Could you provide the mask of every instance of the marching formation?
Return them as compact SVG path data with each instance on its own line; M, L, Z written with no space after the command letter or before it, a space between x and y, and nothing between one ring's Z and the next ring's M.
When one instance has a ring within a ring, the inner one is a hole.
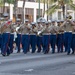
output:
M75 48L75 21L71 20L69 17L69 16L63 21L64 20L59 21L51 20L47 21L43 18L39 18L35 24L35 22L29 23L29 20L27 19L25 19L25 24L22 24L20 19L16 19L16 23L14 24L12 24L12 20L9 20L7 12L6 14L5 12L4 17L4 21L2 21L3 19L0 19L0 42L1 54L4 56L9 56L12 52L13 54L13 44L16 43L17 49L17 53L20 53L21 49L20 45L22 45L22 49L24 54L27 54L25 53L30 52L30 47L31 49L31 53L35 53L36 52L36 48L38 53L43 52L45 54L49 53L50 51L53 55L55 53L55 49L57 45L57 51L58 53L63 52L64 52L64 48L65 49L65 53L66 51L68 56L71 52L72 49L72 54L74 54Z

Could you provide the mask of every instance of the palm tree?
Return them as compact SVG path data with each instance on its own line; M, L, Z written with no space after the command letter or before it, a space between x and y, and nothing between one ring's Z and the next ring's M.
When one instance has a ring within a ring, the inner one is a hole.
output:
M0 0L0 7L3 7L3 14L5 10L5 0Z
M22 15L22 23L24 23L24 15L25 17L24 12L25 7L24 9L26 0L23 0L23 4Z
M16 23L16 18L18 18L17 15L17 8L18 0L15 0L14 3L14 11L15 21Z
M6 1L4 2L9 4L9 15L10 13L10 4L14 4L15 0L4 0Z
M46 11L47 14L49 15L56 11L56 9L57 9L61 8L63 13L63 17L64 19L66 14L64 13L68 10L66 9L68 5L69 6L75 10L75 4L73 4L73 0L54 0L54 3L53 1L51 2L51 0L49 0L51 3L53 2L53 4L49 6L49 7Z

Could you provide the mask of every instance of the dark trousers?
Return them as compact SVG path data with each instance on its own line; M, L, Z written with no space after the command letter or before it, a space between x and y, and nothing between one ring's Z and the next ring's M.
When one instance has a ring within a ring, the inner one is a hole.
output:
M14 38L14 34L10 34L10 38L9 45L11 54L13 52L13 48Z
M56 35L51 34L50 37L50 42L52 50L52 53L55 53L55 49L56 39Z
M49 51L49 35L43 35L43 51L44 53L48 53Z
M58 52L63 52L63 34L58 34L57 37L57 46Z
M30 35L30 44L32 49L32 53L34 53L36 51L37 39L36 35Z
M72 34L72 46L71 44L72 48L72 52L74 53L75 49L75 34Z
M36 52L41 52L42 41L42 37L41 36L37 36L37 43L38 51Z
M3 33L2 38L3 38L2 49L2 54L4 55L8 54L6 55L10 54L9 42L10 38L10 33Z
M3 38L2 40L2 35L0 33L0 43L1 53L2 51L2 44Z
M22 44L23 52L26 53L27 53L29 49L29 45L30 39L29 35L22 35Z
M18 51L16 52L20 52L20 46L22 39L22 35L21 34L17 34L16 42L17 48L18 46Z
M65 52L66 50L69 55L70 52L71 45L72 39L72 33L70 32L66 32L65 31L64 36L65 48Z

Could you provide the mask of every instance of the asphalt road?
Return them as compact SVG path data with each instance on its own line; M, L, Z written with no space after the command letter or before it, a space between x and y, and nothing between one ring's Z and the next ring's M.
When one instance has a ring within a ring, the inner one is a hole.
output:
M66 53L61 53L49 54L51 53L47 54L39 53L32 54L30 53L26 54L20 53L21 54L16 53L12 54L10 56L4 57L3 58L0 54L0 75L75 75L75 55L66 55Z

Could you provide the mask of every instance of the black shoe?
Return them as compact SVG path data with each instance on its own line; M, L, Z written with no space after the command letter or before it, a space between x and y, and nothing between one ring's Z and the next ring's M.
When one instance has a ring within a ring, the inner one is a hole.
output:
M8 57L10 54L7 54Z
M34 53L36 52L32 52L30 53Z
M46 50L44 53L45 54L47 54Z
M5 57L7 55L3 54L1 55Z
M17 51L17 53L20 53L20 51Z
M52 52L53 55L55 52Z
M27 52L22 52L25 54L27 54Z
M70 53L73 54L74 54L74 52Z
M40 53L42 51L37 51L37 53Z
M67 53L68 56L70 53Z

